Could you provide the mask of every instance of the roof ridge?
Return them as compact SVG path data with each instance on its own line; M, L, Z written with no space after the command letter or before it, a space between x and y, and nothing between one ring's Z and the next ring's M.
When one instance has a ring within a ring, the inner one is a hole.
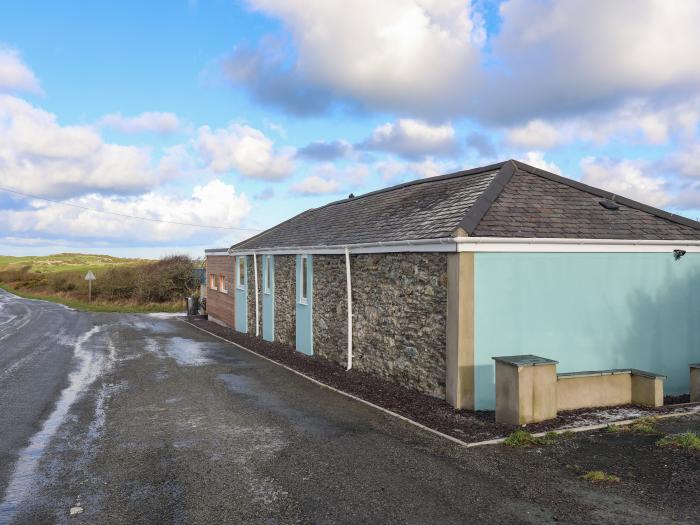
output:
M517 160L512 160L515 166L520 169L534 175L563 184L599 197L605 198L634 209L645 212L672 222L700 230L700 222L683 216L671 213L666 211L602 189L584 183L579 181L556 174L540 168L535 167Z
M469 209L468 208L455 230L463 229L468 235L472 235L476 227L490 208L493 203L500 194L511 179L516 170L516 163L511 159L502 163L498 173Z

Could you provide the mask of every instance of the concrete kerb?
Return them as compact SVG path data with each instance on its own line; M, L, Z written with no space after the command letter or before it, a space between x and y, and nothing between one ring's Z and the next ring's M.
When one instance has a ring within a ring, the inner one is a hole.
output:
M321 382L305 374L274 360L193 324L184 319L178 319L192 327L251 354L272 363L308 380L313 383L373 408L398 419L417 427L434 435L448 440L465 448L471 448L481 446L501 444L505 441L506 437L497 438L475 442L467 442L436 430L397 413L356 396ZM620 426L629 426L645 415L637 418L572 428L558 429L546 432L540 432L532 434L537 437L545 436L549 432L556 434L562 434L572 432L576 433L603 429L611 425ZM700 413L700 404L694 410L687 412L664 414L652 417L658 419L664 419Z

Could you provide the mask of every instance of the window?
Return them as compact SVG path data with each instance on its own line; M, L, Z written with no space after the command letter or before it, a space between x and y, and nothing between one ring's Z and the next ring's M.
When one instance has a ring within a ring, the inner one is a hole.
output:
M245 289L245 260L244 256L238 257L237 278L237 287L240 289Z
M271 293L271 262L272 264L271 256L267 255L264 260L265 264L265 273L263 279L264 284L263 291L266 295Z
M227 279L225 275L220 273L219 278L219 287L221 292L226 293L228 292L227 285Z
M301 282L300 291L300 303L304 304L308 304L308 258L305 254L301 258L301 267L300 271L301 273L300 278Z
M211 289L216 290L217 288L217 286L216 275L212 273L213 274L210 274L209 284Z

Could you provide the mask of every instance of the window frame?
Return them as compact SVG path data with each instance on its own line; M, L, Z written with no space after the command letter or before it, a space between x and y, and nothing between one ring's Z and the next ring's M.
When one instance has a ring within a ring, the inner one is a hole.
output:
M308 270L308 255L301 255L300 262L300 280L299 303L307 306L309 303L309 293Z
M246 286L246 263L245 256L238 256L236 264L236 288L239 290L245 290Z
M264 262L263 288L263 293L268 295L271 294L271 286L272 282L271 277L271 255L265 255L263 260Z
M227 280L226 276L224 273L220 273L219 276L219 290L223 293L228 293L227 283L226 285Z
M217 277L216 273L210 273L209 276L209 288L213 290L218 290L218 286Z

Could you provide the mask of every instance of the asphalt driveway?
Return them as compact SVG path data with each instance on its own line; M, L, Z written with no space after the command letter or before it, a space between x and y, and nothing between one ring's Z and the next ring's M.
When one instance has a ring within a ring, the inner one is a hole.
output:
M19 299L0 290L0 523L434 523L563 521L567 522L666 523L696 520L696 494L674 490L662 495L664 477L657 485L640 478L611 487L592 486L580 480L568 460L575 456L577 467L593 460L604 436L579 436L551 449L514 450L499 446L465 449L310 382L271 363L233 347L168 316L82 313L49 303ZM700 468L697 455L680 455L670 477ZM700 419L691 417L672 424L700 429ZM612 463L626 460L624 446ZM658 468L672 460L659 455ZM657 468L654 457L646 468Z

